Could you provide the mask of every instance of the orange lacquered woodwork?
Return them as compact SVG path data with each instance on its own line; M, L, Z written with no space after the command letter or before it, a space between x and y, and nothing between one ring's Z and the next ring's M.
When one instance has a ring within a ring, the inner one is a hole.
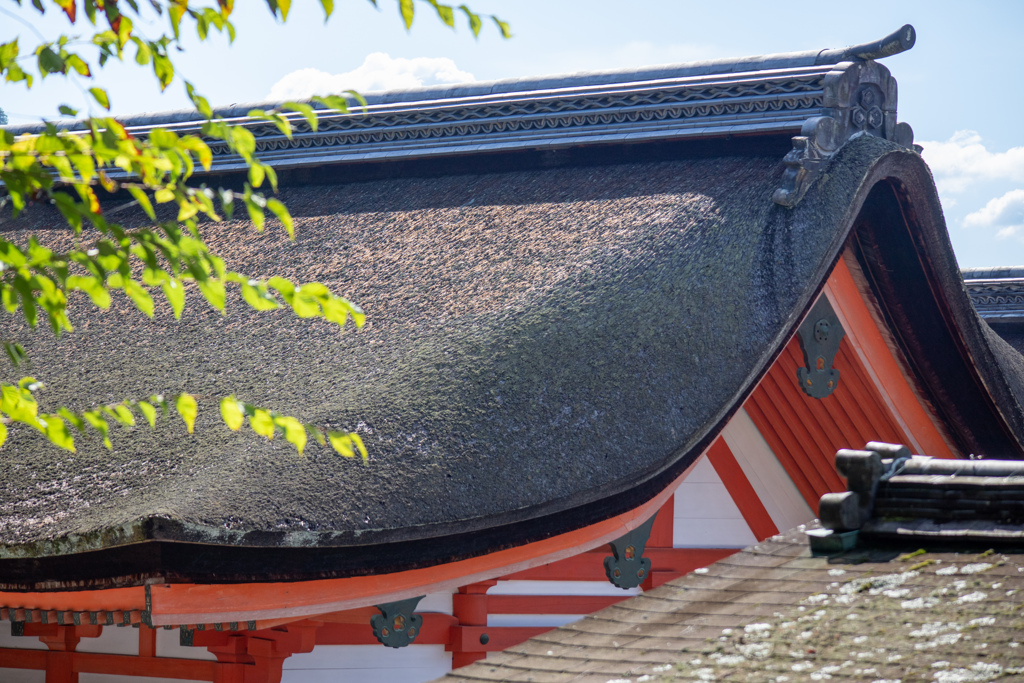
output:
M829 296L847 331L833 365L840 373L839 384L833 394L823 399L814 399L801 392L796 377L797 369L805 365L798 337L794 336L746 402L744 408L808 504L815 510L822 494L846 490L845 483L834 468L835 451L844 448L862 448L868 441L882 441L912 445L923 444L928 455L954 457L915 391L908 383L862 297L845 262L840 260L826 285L824 296Z
M708 458L756 539L761 541L778 533L778 529L724 439L720 436L707 451Z

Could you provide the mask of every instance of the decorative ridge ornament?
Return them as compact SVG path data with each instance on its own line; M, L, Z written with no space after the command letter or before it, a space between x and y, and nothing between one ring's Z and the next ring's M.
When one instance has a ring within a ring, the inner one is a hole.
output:
M882 40L856 47L822 52L821 58L826 60L844 58L858 61L840 61L824 78L823 114L809 118L803 124L800 135L793 138L793 148L784 159L786 169L781 186L773 194L774 202L790 209L798 204L832 156L849 140L860 135L871 135L885 139L907 148L913 148L913 131L909 124L897 121L897 83L887 68L873 60L902 52L913 46L916 40L915 30L909 24Z
M832 394L838 385L840 375L839 370L832 367L842 339L845 335L845 331L827 298L823 294L811 309L797 332L804 358L805 366L797 369L797 381L804 393L813 398L822 399Z

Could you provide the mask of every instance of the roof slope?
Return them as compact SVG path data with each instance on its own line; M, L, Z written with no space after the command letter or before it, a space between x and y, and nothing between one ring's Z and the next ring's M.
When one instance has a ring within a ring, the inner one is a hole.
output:
M837 558L811 557L801 528L773 538L689 575L448 674L443 681L545 681L549 683L607 683L612 680L646 682L677 680L794 681L837 679L860 681L984 681L1024 675L1024 649L1021 645L1024 556L1018 554L917 552L915 546L905 546L905 556L893 551L853 551Z
M18 434L3 459L3 536L8 543L30 543L131 525L154 514L223 532L218 541L243 544L308 543L314 531L317 543L360 544L450 532L450 524L487 525L597 500L663 469L705 436L770 355L804 289L787 284L764 291L755 283L774 283L773 259L761 237L773 207L769 199L781 169L778 157L733 158L294 188L283 195L298 220L295 244L273 231L259 238L240 222L203 227L209 246L241 270L322 281L363 305L371 322L358 334L279 313L254 314L234 300L224 318L196 303L176 324L166 309L151 322L125 304L106 315L78 307L76 331L55 342L46 334L15 333L29 347L36 376L50 386L40 400L82 408L120 396L188 390L202 397L218 396L224 386L259 404L360 431L372 454L365 468L313 448L301 459L287 443L228 433L209 404L192 438L174 426L115 435L114 454L85 438L79 456L40 449L35 434ZM68 381L67 368L83 369Z
M422 565L558 534L630 509L669 483L696 457L788 339L837 258L860 204L880 175L927 174L919 156L878 138L861 136L840 149L820 185L793 211L769 201L782 169L777 156L744 156L296 187L283 194L299 221L295 244L272 232L256 239L242 223L204 226L206 239L227 261L254 273L321 280L365 306L372 322L359 334L288 318L283 312L253 315L234 300L227 318L195 306L176 324L165 309L151 322L122 302L106 315L78 307L77 330L58 341L10 329L29 349L36 377L49 384L45 404L82 408L123 397L189 390L207 401L195 436L176 426L116 435L113 454L85 437L76 457L43 447L34 433L13 433L1 465L5 574L12 583L79 572L79 560L47 566L32 559L157 539L250 548L283 547L297 552L257 564L242 550L209 566L200 555L137 553L139 577L161 563L160 575L215 579L332 576ZM228 387L247 400L323 423L359 429L373 456L365 468L313 448L301 459L286 445L219 427L213 400ZM29 229L40 230L53 218L39 209ZM67 239L64 233L47 231L47 241Z

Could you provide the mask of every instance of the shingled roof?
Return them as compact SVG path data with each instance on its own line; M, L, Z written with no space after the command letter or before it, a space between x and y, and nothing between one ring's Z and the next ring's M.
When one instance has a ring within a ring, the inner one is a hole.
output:
M25 344L45 390L43 409L65 404L80 409L130 396L189 390L204 402L194 437L178 425L114 435L114 452L83 436L76 456L50 449L28 430L12 430L0 466L0 587L104 586L166 581L294 580L400 570L463 558L564 533L630 510L664 489L701 454L789 340L845 246L856 242L877 297L887 305L922 386L967 452L1023 452L1024 360L979 321L962 287L928 169L910 143L909 127L896 123L895 84L884 67L853 52L835 52L821 67L818 54L787 56L807 78L781 73L782 64L766 59L660 71L641 85L613 73L601 87L595 74L566 85L581 106L607 112L563 117L556 106L515 129L517 150L461 147L457 124L444 124L448 154L417 158L386 116L371 133L401 161L369 164L361 156L317 157L334 143L312 140L306 166L284 175L282 196L296 217L296 242L271 229L259 237L241 220L201 226L206 241L232 265L255 274L321 281L364 306L370 321L358 334L272 312L256 315L232 298L227 317L193 305L177 323L165 308L150 321L121 300L108 313L93 312L83 298L71 303L76 330L58 340L6 323L5 337ZM255 403L361 433L372 455L366 467L313 448L299 458L287 444L229 432L219 425L214 400L227 390ZM58 248L72 239L48 207L33 206L16 222L0 218L0 230L19 239L34 231ZM414 111L484 112L483 103L394 97ZM770 90L761 94L709 85L715 72ZM519 101L549 100L549 92L516 91ZM591 131L577 145L554 130ZM178 115L148 117L146 125L167 125ZM615 119L614 136L601 138L606 115ZM743 130L718 127L742 113ZM800 115L776 126L786 110ZM649 125L666 123L652 139Z
M1024 265L1014 267L982 268L965 269L962 271L968 293L974 305L982 317L1002 338L1019 351L1024 353Z
M845 680L862 682L923 681L954 682L1012 680L1024 674L1022 597L1024 593L1024 555L973 549L963 552L924 551L910 542L904 550L857 551L842 557L812 557L803 529L795 529L646 593L455 671L442 679L447 682L530 681L549 683L641 683L667 681L791 681Z
M845 528L835 513L843 501L859 499L867 519L857 523L859 536L853 549L822 552L828 532L816 522L780 535L670 583L447 675L444 681L531 681L589 683L668 681L794 681L817 680L974 682L1024 676L1023 630L1024 560L1019 523L1011 534L1004 523L1021 515L1015 496L1024 488L1024 464L1014 461L942 461L910 455L904 447L873 443L868 451L839 451L836 464L849 476L851 491L822 498L822 519L832 527Z

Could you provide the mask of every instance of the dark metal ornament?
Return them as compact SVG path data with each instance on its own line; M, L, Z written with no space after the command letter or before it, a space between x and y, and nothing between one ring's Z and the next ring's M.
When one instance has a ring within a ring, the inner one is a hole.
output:
M797 380L804 393L813 398L822 399L832 394L838 385L840 372L832 366L845 331L827 298L823 294L814 305L797 332L804 358L805 366L797 369Z
M642 556L656 516L656 514L643 524L620 538L610 542L614 556L605 557L604 564L607 578L615 586L624 589L629 589L640 585L650 575L651 565L651 560Z
M383 604L375 606L382 614L372 616L370 622L374 636L382 644L388 647L399 648L411 644L419 633L423 622L423 616L413 613L420 600L426 596L420 596L404 600Z

